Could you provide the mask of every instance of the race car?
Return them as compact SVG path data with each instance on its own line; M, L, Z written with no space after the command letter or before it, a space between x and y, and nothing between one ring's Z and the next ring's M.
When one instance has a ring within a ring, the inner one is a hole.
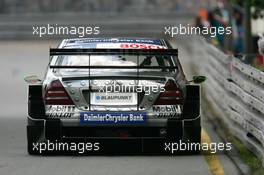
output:
M41 80L36 77L27 77L28 86L27 147L29 154L39 154L52 152L75 153L80 153L80 143L88 144L81 153L96 154L145 154L172 154L171 150L175 149L173 145L180 142L200 144L201 132L200 101L200 83L206 79L202 76L194 76L193 80L187 81L178 58L178 50L173 48L167 40L147 38L78 38L76 39L64 39L57 48L50 48L50 60L44 78ZM198 153L200 150L192 150L192 153Z

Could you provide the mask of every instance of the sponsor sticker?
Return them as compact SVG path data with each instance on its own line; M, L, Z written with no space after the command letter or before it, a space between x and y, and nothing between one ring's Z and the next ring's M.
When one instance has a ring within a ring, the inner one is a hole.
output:
M104 93L91 93L91 104L98 105L110 105L108 104L115 105L136 105L137 103L137 94L135 93L106 93L102 92Z
M161 41L157 39L137 39L121 38L84 38L86 39L82 39L70 40L68 44L70 43L74 44L72 43L110 43L108 44L117 43L134 43L143 44L147 44L162 45Z
M178 116L182 114L182 105L153 105L153 112L159 116L157 117L173 117Z
M122 43L121 45L120 43L120 48L125 49L165 49L166 47L159 45L147 44L131 43Z
M159 45L151 44L131 43L97 43L96 46L96 48L105 48L120 49L120 48L123 49L166 49L166 47Z
M142 124L146 123L147 114L144 112L81 112L80 115L80 123L83 124Z
M46 115L51 118L68 118L72 116L76 110L76 107L73 105L46 105Z

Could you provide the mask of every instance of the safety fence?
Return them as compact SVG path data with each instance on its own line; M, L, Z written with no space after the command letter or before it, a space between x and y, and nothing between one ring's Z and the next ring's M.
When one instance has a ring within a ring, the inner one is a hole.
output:
M259 157L264 165L264 72L261 71L247 64L243 63L242 59L237 58L233 56L225 54L220 50L212 45L204 41L200 41L205 45L207 56L199 57L199 61L195 63L196 70L200 73L207 74L208 79L204 86L204 91L207 98L218 112L221 113L221 119L234 135L242 141L246 147Z

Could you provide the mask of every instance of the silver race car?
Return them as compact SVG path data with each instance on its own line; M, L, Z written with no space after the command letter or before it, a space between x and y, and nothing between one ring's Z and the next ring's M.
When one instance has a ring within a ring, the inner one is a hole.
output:
M174 144L179 142L200 143L201 132L200 117L200 85L196 84L204 81L205 77L196 75L191 81L187 81L178 58L178 50L172 48L167 40L159 39L125 38L81 38L77 39L64 39L57 48L50 48L50 59L43 81L33 77L26 79L29 83L28 98L28 123L27 128L28 154L50 153L48 152L78 153L79 143L88 143L89 148L80 153L99 154L140 154L144 153L151 154L170 154Z

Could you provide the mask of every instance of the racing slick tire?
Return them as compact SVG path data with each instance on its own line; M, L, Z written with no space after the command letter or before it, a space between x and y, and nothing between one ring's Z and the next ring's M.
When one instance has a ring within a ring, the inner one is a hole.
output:
M194 121L190 122L186 122L185 120L184 133L184 142L190 145L197 145L199 147L201 143L201 130L200 121L200 117ZM191 148L191 149L186 150L186 154L200 154L202 150L198 149Z
M41 137L42 131L40 127L38 126L32 126L28 125L27 128L27 150L30 155L36 155L41 154L37 151L39 150L35 150L34 145L34 144L38 143Z
M189 85L187 86L186 87L186 99L184 104L183 115L184 119L183 136L183 140L186 144L190 144L195 145L200 147L201 141L201 125L200 106L200 86L198 85ZM188 154L198 154L201 152L200 149L189 149L185 151Z

